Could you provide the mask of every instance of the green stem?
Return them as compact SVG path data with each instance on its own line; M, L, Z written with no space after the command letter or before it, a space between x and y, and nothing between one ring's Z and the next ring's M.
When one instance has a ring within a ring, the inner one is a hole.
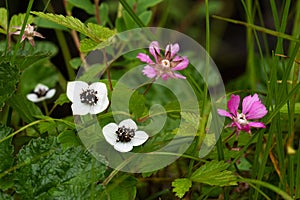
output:
M7 19L7 25L6 29L7 27L6 34L6 39L7 37L6 41L6 45L4 53L4 56L6 56L8 50L10 45L10 37L9 28L10 24L9 15L8 0L5 0L5 2L7 13L7 17L6 15Z
M145 25L140 19L133 11L132 9L126 1L127 0L119 0L124 9L125 9L135 22L138 26L142 28L143 27L145 27Z
M42 103L45 113L46 116L49 116L49 111L47 106L46 101L43 101Z
M280 195L283 199L288 200L293 200L293 198L284 191L277 187L269 183L265 182L259 180L251 179L240 178L240 181L243 182L255 184L262 186L271 190L275 192Z

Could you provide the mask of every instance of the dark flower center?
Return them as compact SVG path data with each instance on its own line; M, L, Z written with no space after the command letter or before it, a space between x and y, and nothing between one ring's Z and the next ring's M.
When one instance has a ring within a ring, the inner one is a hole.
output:
M95 105L98 101L98 97L95 95L97 95L97 91L96 91L92 89L86 89L88 90L83 90L83 91L80 95L80 99L82 104L83 103L91 105Z
M116 132L118 138L117 138L116 142L130 142L131 140L135 135L135 130L133 129L127 128L124 126L121 127L120 126Z
M38 98L46 96L46 95L48 91L49 90L44 89L40 89L36 92L34 92L38 97Z

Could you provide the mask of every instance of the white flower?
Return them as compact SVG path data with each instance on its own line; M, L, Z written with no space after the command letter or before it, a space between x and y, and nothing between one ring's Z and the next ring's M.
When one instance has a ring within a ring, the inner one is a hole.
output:
M132 120L131 119L127 119L122 121L121 121L119 125L118 125L114 123L110 123L105 126L104 127L102 131L105 138L107 142L113 146L117 151L122 152L128 152L132 150L134 146L138 146L143 144L149 137L146 132L142 131L137 131L137 127L136 123Z
M108 107L109 103L109 101L107 95L107 89L105 84L100 82L95 82L90 85L85 82L81 81L72 81L74 82L69 82L67 86L67 96L70 100L73 103L71 107L74 115L85 115L89 113L92 114L97 114L103 111Z
M44 85L39 83L39 85L38 83L34 90L34 93L31 93L26 96L28 100L32 101L33 102L38 102L42 101L46 99L49 99L53 97L56 91L55 89L50 89L50 91L48 87Z

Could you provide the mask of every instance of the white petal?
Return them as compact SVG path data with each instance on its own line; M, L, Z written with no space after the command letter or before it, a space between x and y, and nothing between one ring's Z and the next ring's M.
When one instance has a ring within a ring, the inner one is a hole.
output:
M42 90L48 91L50 89L45 85L40 83L38 84L37 85L34 90L34 92L40 92L38 91Z
M125 143L121 142L117 142L114 146L115 149L120 152L128 152L132 150L133 149L133 145L129 142Z
M48 99L52 98L55 94L56 90L54 89L52 89L47 92L45 97Z
M107 89L105 84L100 82L94 82L96 83L92 83L89 87L91 89L93 89L98 92L98 96L100 97L103 96L107 96Z
M84 115L88 114L90 110L90 106L86 104L78 103L73 103L71 107L73 112L73 115Z
M83 89L87 89L88 88L88 84L86 82L80 81L71 81L73 82L68 82L67 86L67 90L66 92L67 96L70 100L72 102L79 102L80 100L80 93L81 93Z
M132 141L133 146L138 146L142 144L147 141L147 140L149 137L146 132L142 131L136 131L135 134L135 136L133 137L131 141Z
M108 124L107 125L103 127L102 131L105 138L108 143L114 146L117 142L116 143L117 137L116 130L117 132L118 128L117 124L113 123L110 123Z
M92 106L91 107L89 112L92 114L97 114L102 112L108 107L109 103L109 101L107 97L105 99L104 97L104 102L102 101L98 101L96 105Z
M32 93L26 95L27 99L33 102L37 102L41 101L36 94Z
M137 126L135 122L131 119L127 119L122 121L121 121L119 125L121 127L122 126L126 126L124 127L128 128L132 129L137 130Z

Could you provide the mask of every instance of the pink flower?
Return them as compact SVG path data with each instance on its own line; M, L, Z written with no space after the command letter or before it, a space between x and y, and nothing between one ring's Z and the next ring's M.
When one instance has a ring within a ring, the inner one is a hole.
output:
M149 51L156 61L154 62L147 54L141 53L138 54L137 57L142 62L149 64L145 66L143 70L143 74L150 78L154 78L157 79L160 77L164 80L166 80L170 78L178 78L185 79L186 77L179 74L175 73L175 71L184 69L188 66L189 62L187 58L185 57L178 56L177 53L179 50L179 45L176 43L167 45L165 51L164 56L161 55L160 50L159 44L157 41L153 41L149 46Z
M34 38L35 36L37 37L44 38L39 32L35 31L35 26L33 26L29 24L27 24L25 28L24 33L22 36L21 42L22 42L27 38L28 40L32 46L35 46ZM18 30L12 33L12 34L16 35L20 35L21 33L21 28L23 27L19 26L18 26L13 27L17 29Z
M257 93L252 96L250 95L244 98L242 104L242 112L240 113L239 114L238 109L240 101L240 96L238 95L231 95L231 97L229 101L228 102L228 106L229 112L225 111L227 110L218 109L218 113L219 115L228 117L232 119L232 123L227 126L229 126L238 128L237 129L237 135L238 137L240 131L244 131L250 133L250 129L251 127L260 128L266 128L263 122L251 122L247 120L252 120L259 119L265 116L267 113L266 107L263 105L259 99Z

